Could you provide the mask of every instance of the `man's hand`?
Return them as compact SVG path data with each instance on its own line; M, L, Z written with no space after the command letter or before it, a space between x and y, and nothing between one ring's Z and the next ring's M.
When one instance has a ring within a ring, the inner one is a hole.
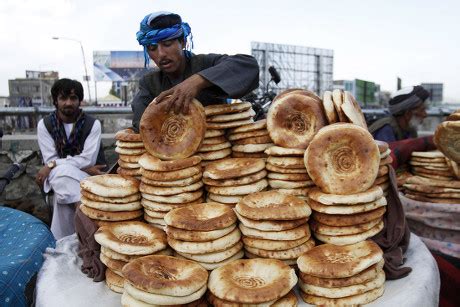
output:
M200 75L196 74L190 77L177 85L168 90L162 92L155 98L153 102L157 104L162 103L167 103L167 112L174 110L175 114L183 113L184 114L189 114L190 110L189 106L193 99L199 94L202 89L209 87L213 84L208 81Z
M101 175L105 174L106 173L100 170L106 167L106 165L95 165L83 169L81 170L89 174L90 176Z
M40 169L35 178L35 182L41 187L43 187L44 182L47 177L48 177L51 170L48 166L45 165L45 166Z

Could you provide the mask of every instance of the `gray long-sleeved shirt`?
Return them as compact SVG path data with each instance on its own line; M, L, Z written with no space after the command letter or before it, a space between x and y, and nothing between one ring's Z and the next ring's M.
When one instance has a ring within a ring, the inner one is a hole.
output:
M204 106L222 103L228 98L240 98L247 94L258 87L259 79L259 67L257 62L252 56L239 54L233 56L216 54L199 54L187 59L185 70L181 82L194 74L199 74L214 85L201 91L197 98ZM139 86L139 90L132 103L133 117L133 125L134 129L139 130L139 123L143 113L146 108L154 98L158 96L161 92L169 89L178 84L177 80L173 81L159 69L148 73L140 79Z

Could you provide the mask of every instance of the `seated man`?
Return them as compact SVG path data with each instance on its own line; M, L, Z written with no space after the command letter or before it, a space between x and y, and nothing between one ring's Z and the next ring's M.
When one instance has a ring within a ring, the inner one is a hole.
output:
M392 164L395 169L405 164L410 158L413 151L427 151L436 149L433 140L433 136L417 137L417 128L427 116L426 109L425 100L429 97L429 93L421 86L414 86L407 88L401 89L394 94L389 102L389 109L391 116L380 119L373 123L369 128L369 132L378 140L387 142L392 152L393 163Z
M158 12L147 15L141 22L140 29L137 33L137 39L140 45L144 46L144 54L146 67L150 58L154 61L158 68L142 77L139 83L140 88L132 103L133 115L133 127L138 130L141 117L147 106L156 98L156 103L169 103L169 110L173 109L177 113L182 112L187 114L189 103L196 97L204 106L213 104L224 103L227 98L240 98L258 87L259 77L259 68L257 62L252 56L239 54L233 56L214 54L202 54L196 55L190 52L191 42L191 30L189 25L183 22L179 15L168 12ZM171 98L165 98L170 94Z
M51 230L56 240L75 232L74 225L74 216L76 207L80 200L80 181L87 176L101 174L104 167L105 160L101 146L101 125L99 121L83 112L80 108L80 104L83 99L83 87L79 81L67 79L61 79L56 81L51 90L53 102L56 108L54 112L40 120L37 127L38 142L45 166L40 169L35 178L38 185L47 193L52 189L55 194Z

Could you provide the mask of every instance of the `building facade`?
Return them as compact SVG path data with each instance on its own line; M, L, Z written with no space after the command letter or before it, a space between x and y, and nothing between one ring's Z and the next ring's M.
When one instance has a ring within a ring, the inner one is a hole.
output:
M26 78L17 78L12 80L8 80L9 90L10 106L16 107L27 106L52 106L51 87L59 78L59 74L55 71L26 71Z
M272 89L278 93L281 91L292 88L300 88L309 90L321 95L324 91L332 89L333 83L333 50L291 45L278 44L258 42L251 42L251 53L258 62L260 69L259 94L265 90L267 85L271 78L268 70L271 65L280 73L281 80L277 87Z
M352 94L362 107L375 108L381 106L380 91L380 85L375 83L375 82L357 79L352 80L333 80L333 88L351 92Z
M420 85L430 93L430 97L428 98L428 102L432 105L440 105L443 101L443 83L423 83Z

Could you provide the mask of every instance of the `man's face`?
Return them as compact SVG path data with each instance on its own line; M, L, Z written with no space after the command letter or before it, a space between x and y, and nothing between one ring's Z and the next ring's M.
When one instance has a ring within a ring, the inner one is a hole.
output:
M73 92L68 96L64 96L61 94L58 95L57 100L57 106L58 112L59 112L64 115L70 117L74 116L78 113L79 105L80 107L80 102L78 96Z
M182 64L184 60L183 45L177 38L172 40L162 41L157 44L148 46L147 48L149 56L162 71L168 74L177 74L181 72Z
M427 117L426 108L425 102L419 106L413 109L411 113L410 124L411 127L416 127L422 124L423 120Z

